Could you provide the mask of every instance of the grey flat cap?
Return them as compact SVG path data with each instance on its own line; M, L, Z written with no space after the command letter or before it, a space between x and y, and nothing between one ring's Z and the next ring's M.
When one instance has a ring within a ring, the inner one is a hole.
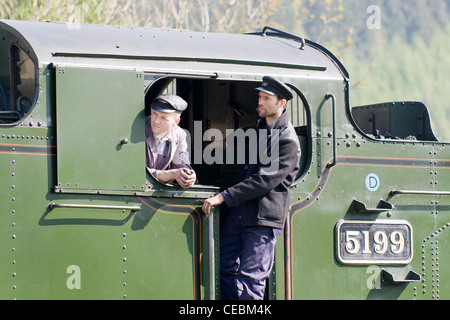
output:
M187 103L185 100L178 96L173 94L164 94L155 98L151 105L151 109L162 112L169 113L179 112L180 113L184 111L187 107Z

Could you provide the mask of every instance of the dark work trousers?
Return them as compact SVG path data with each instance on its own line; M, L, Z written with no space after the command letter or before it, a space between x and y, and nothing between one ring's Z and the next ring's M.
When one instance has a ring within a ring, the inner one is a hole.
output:
M220 268L221 282L220 284L222 300L262 300L264 297L266 280L268 279L273 265L276 237L281 234L281 229L276 228L259 226L253 227L243 227L241 223L242 217L240 207L233 207L228 214L225 224L221 232L220 247Z

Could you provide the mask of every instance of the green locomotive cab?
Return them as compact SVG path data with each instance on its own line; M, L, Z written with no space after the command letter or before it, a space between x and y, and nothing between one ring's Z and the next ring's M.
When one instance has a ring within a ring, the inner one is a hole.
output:
M266 294L267 299L435 299L449 297L450 270L446 268L448 244L449 177L450 159L448 143L437 141L431 127L427 108L419 102L401 102L355 107L350 106L349 75L339 60L317 43L268 27L259 33L241 35L204 33L187 31L1 20L0 25L0 163L2 183L0 187L0 234L4 245L0 252L0 299L219 299L220 226L228 208L221 206L207 219L201 210L202 201L233 184L241 149L232 146L227 137L257 123L257 88L266 74L278 78L291 88L295 96L286 107L301 146L300 172L291 188L292 199L284 234L278 239L274 268ZM160 182L147 171L145 165L145 121L151 102L161 93L176 93L189 103L178 124L187 132L191 162L198 180L192 188L184 189L175 184Z

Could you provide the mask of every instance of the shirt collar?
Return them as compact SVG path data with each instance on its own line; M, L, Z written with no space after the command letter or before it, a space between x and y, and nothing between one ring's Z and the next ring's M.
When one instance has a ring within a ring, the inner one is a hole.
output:
M171 134L172 130L171 128L170 130L160 137L154 133L152 132L154 139L157 144L164 141L170 141L172 136Z

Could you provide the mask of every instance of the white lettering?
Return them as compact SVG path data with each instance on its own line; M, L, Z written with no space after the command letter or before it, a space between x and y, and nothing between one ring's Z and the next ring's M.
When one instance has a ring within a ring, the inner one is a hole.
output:
M186 142L188 146L188 150L192 150L193 158L193 164L205 164L209 165L214 164L245 164L245 154L249 155L248 164L255 164L259 163L263 165L261 169L262 173L268 175L276 173L279 168L279 147L280 130L276 129L272 130L271 135L269 135L267 129L259 129L258 133L255 129L249 129L245 131L242 129L226 129L226 140L219 129L210 128L202 134L202 121L195 121L193 133L194 137L191 137L189 131L185 130L186 134ZM210 142L204 149L203 142ZM193 149L190 147L193 142Z
M381 287L381 277L379 276L381 272L381 268L380 268L377 266L372 265L367 268L366 274L371 274L368 278L366 284L368 289L372 290L373 289L380 289Z
M253 314L266 315L271 314L271 313L270 309L271 305L248 305L242 304L240 305L225 305L223 308L223 313L227 315L255 315Z
M72 274L67 278L66 285L69 290L77 289L81 289L81 271L79 266L77 265L71 265L67 267L66 272L68 274Z
M361 247L363 248L362 253L371 255L374 253L382 255L389 249L394 254L401 254L404 252L406 243L405 238L402 233L398 231L394 231L390 234L386 233L386 231L376 231L373 235L368 231L362 231L362 237L360 236L361 232L356 230L350 230L345 232L345 251L349 254L356 254L360 251Z
M245 164L245 156L246 152L245 148L246 144L246 139L248 139L248 144L250 152L249 157L250 155L249 163L254 164L256 163L256 147L257 139L256 130L249 130L245 131L239 128L235 130L231 129L226 129L226 141L227 145L226 146L227 150L226 155L226 164L234 164L236 154L236 164Z
M360 248L360 244L357 238L359 236L360 232L358 231L347 231L346 236L346 245L345 247L348 253L353 254L357 253L358 252Z
M213 309L213 307L199 307L189 306L189 304L187 304L186 307L180 307L179 314L182 315L206 315L207 319L208 318L211 316Z
M202 122L200 121L194 121L194 133L193 131L194 136L194 140L193 151L194 155L193 160L195 164L201 164L202 162L202 152L203 148L202 147L202 136L203 138L202 131ZM189 132L187 132L188 137L189 136ZM193 140L189 139L189 142Z
M212 141L203 151L204 162L209 165L216 163L217 164L223 164L223 137L220 130L216 129L209 129L204 133L203 141Z
M68 19L67 26L68 29L80 29L81 27L81 19L82 13L80 7L73 5L69 5L67 8L67 13L71 14Z
M368 29L372 30L375 29L381 29L381 11L379 6L375 5L372 5L367 8L367 14L371 14L368 18L366 24Z

